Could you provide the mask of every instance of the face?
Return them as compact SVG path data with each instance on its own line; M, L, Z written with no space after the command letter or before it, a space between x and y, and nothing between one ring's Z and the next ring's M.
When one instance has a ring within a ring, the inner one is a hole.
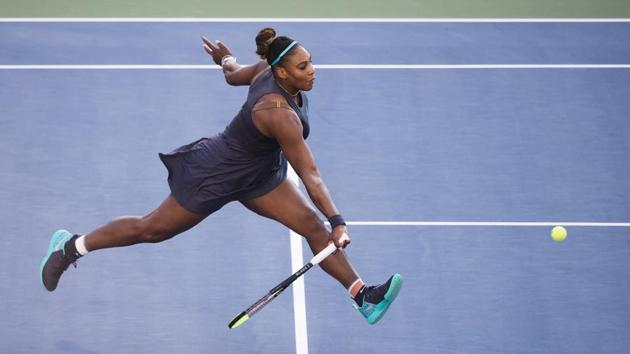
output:
M306 91L310 91L313 87L315 79L315 70L312 62L310 53L304 48L298 45L285 60L283 64L277 70L277 74L283 81L285 85L298 90Z

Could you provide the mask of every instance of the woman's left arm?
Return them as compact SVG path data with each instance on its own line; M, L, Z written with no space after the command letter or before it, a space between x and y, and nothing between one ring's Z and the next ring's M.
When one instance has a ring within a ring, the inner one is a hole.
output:
M230 85L234 86L245 85L249 85L253 82L257 75L268 67L267 61L262 60L255 64L251 65L241 65L237 63L230 50L220 41L213 43L205 37L202 38L204 49L212 58L214 62L222 67L225 77L226 82Z
M258 118L265 121L265 132L274 137L278 142L284 154L304 184L310 198L318 209L328 218L340 214L332 199L326 185L323 180L314 158L310 149L302 137L302 125L295 112L287 110L278 110L272 114L270 110L256 112L264 117ZM348 233L345 225L339 225L332 229L331 237L337 247L346 247L350 242L350 240L341 244L340 240L343 235Z

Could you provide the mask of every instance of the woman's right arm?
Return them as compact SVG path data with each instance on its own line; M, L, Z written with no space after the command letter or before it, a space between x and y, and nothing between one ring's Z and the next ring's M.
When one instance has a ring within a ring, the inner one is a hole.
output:
M260 73L266 69L268 65L266 61L262 60L255 64L243 66L237 63L236 60L231 60L223 65L223 69L225 77L227 83L233 86L250 85L258 75Z
M226 82L233 86L250 85L258 75L268 67L267 61L262 60L255 64L243 66L237 63L230 50L222 42L218 41L214 44L205 37L202 37L205 51L211 56L215 64L222 66Z

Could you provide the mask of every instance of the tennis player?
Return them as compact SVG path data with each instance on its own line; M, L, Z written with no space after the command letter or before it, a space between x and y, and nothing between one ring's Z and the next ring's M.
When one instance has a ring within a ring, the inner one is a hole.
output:
M312 90L315 80L315 72L309 52L297 42L285 36L276 37L276 31L266 27L256 35L257 53L261 59L258 63L246 66L240 65L227 47L218 40L214 43L202 37L204 49L223 70L227 83L231 85L249 85L248 97L242 108L222 133L180 147L167 154L158 154L168 170L168 181L171 192L158 208L144 216L127 216L119 217L84 235L76 235L64 230L56 231L52 236L47 252L41 263L41 280L47 290L54 291L64 271L87 253L101 249L164 241L191 228L229 202L238 201L251 210L263 216L276 220L306 238L314 255L333 241L338 248L345 248L351 241L339 241L347 231L344 219L334 204L305 139L309 136L308 101L304 92ZM366 286L353 267L344 251L340 250L319 263L322 268L345 287L355 302L354 307L372 324L377 322L385 313L402 286L402 277L396 273L381 285ZM312 203L328 220L331 226L330 232L299 188L287 180L287 159L303 182Z

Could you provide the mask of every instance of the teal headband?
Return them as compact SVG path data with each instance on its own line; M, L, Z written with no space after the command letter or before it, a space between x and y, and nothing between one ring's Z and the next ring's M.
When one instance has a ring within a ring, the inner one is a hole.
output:
M294 41L284 49L279 55L271 64L272 66L278 63L283 56L293 47L299 43L296 41Z

